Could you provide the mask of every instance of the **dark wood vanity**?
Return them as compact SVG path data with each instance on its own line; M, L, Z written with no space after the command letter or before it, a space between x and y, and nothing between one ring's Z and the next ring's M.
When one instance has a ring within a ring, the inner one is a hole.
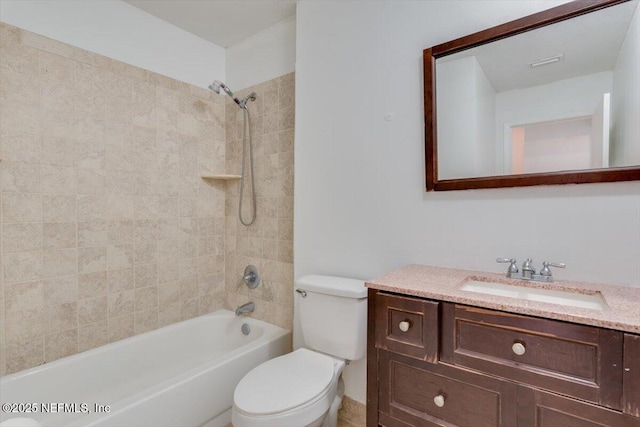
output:
M640 427L640 335L594 326L513 313L435 299L410 296L378 289L369 289L369 309L367 395L367 426L404 427L605 427Z

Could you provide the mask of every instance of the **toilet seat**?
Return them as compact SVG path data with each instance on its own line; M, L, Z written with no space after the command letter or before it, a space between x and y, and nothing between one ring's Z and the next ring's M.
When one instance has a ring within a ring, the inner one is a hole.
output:
M329 356L305 349L300 349L288 354L272 359L251 370L239 383L234 392L234 410L244 415L261 417L266 416L294 412L308 406L312 406L326 394L335 382L336 373L339 377L341 369L337 369L342 361Z

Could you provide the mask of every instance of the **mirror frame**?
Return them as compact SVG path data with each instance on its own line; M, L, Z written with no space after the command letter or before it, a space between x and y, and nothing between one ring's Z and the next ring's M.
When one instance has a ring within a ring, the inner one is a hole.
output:
M631 0L577 0L550 9L434 46L423 51L425 135L426 191L439 191L546 185L625 181L640 180L640 166L552 172L548 173L538 173L439 180L437 173L437 138L436 85L436 59L468 49L553 24Z

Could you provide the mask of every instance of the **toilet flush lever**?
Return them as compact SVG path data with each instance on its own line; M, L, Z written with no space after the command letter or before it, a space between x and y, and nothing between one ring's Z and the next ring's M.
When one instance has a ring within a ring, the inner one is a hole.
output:
M297 291L295 292L299 293L302 297L302 298L306 298L307 296L307 292L304 290L299 288L295 290Z

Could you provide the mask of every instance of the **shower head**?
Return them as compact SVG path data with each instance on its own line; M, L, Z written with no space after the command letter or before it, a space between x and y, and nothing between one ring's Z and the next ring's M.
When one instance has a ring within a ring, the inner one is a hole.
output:
M220 94L221 89L226 94L233 99L236 104L241 108L246 109L246 104L248 100L255 101L256 97L255 91L246 97L242 100L240 100L234 96L233 92L221 81L216 80L211 84L210 84L208 88L218 94Z
M220 90L222 89L226 94L232 98L234 98L233 92L222 82L217 80L215 80L208 88L218 94L220 94Z

